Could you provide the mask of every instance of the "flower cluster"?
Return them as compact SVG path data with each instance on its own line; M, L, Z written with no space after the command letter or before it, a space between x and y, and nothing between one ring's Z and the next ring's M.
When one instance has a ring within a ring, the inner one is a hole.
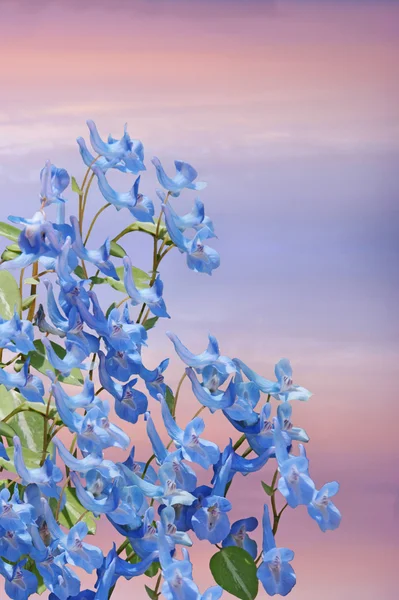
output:
M39 208L31 218L9 216L10 224L0 222L0 233L12 242L2 253L0 268L0 470L0 571L8 598L22 600L47 589L51 600L85 599L108 600L120 577L157 577L155 585L144 585L150 599L162 596L168 600L217 600L224 589L240 598L256 598L260 581L268 595L287 595L296 583L292 550L277 547L275 538L283 510L303 505L323 532L337 528L342 517L330 498L339 490L336 481L317 488L309 473L309 463L304 446L309 440L305 431L291 422L292 402L309 400L309 391L293 383L291 363L283 358L275 365L275 381L260 376L239 359L221 355L218 342L211 334L205 351L195 355L175 333L167 332L170 342L185 368L175 393L165 381L168 359L153 367L142 356L158 319L169 318L158 267L167 253L177 247L192 271L211 275L220 263L219 255L208 243L216 233L199 197L188 214L178 215L178 198L184 189L201 191L207 184L197 181L197 172L190 164L175 160L176 175L168 176L158 158L152 159L160 186L158 215L152 200L141 191L141 172L145 171L143 144L124 131L122 138L103 141L93 121L88 122L92 152L82 137L76 141L87 170L81 185L64 170L47 161L40 174ZM251 536L259 523L253 515L232 523L229 491L235 477L266 470L274 463L271 485L264 483L263 552ZM197 538L217 547L210 566L217 585L201 593L194 581L188 549ZM98 250L90 247L90 236L97 219L108 209L125 210L130 225L112 239L107 238ZM151 237L154 250L149 274L135 267L118 241L134 232ZM206 437L202 412L222 413L233 436L236 430L238 440L221 447ZM118 549L114 543L107 553L86 541L102 515L123 539ZM123 420L133 425L143 420L154 454L145 461L136 460L135 448L123 427ZM182 384L191 387L198 409L186 426L175 415ZM84 234L84 217L93 180L104 200ZM133 186L126 192L116 191L109 181L113 169L133 177ZM77 197L77 216L67 217L64 193L70 184ZM124 297L103 310L101 295L107 285ZM94 590L81 590L79 569L97 575ZM126 451L124 462L113 462L106 454L112 446ZM211 472L208 485L197 485L200 469ZM157 430L151 415L157 410L162 417L163 431ZM9 272L19 268L19 285ZM52 221L46 213L56 210Z

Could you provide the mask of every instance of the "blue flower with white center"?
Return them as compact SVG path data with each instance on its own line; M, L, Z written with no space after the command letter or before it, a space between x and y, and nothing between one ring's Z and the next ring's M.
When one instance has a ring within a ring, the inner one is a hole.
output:
M165 303L162 297L163 289L163 284L159 276L155 279L154 284L150 287L139 290L135 285L132 273L132 267L130 259L128 256L124 256L123 260L124 270L124 284L127 292L131 299L131 304L134 306L145 303L153 315L160 317L170 318L167 312Z
M171 453L166 449L157 432L149 412L147 412L145 416L147 428L147 434L149 438L158 464L171 463L175 474L177 483L181 488L191 492L196 488L197 480L195 472L187 465L183 461L183 454L181 449Z
M159 400L158 395L165 396L167 387L165 381L163 373L164 373L169 364L169 359L164 359L155 370L155 374L154 377L146 381L146 387L150 394L154 399Z
M283 401L290 401L295 400L306 401L311 397L311 392L300 386L293 384L292 373L292 368L289 359L282 358L275 366L275 374L278 382L273 382L257 374L239 359L233 359L238 368L241 369L248 379L256 384L260 391L271 395L278 400Z
M222 547L235 546L242 548L248 552L254 559L257 557L257 545L255 540L250 539L247 532L252 532L257 528L258 524L257 518L252 517L239 520L232 524L229 535L222 541Z
M0 574L5 578L5 591L9 598L13 600L27 600L30 595L36 592L38 583L36 576L32 573L23 568L27 562L27 558L13 565L6 563L0 558Z
M227 410L234 405L236 389L233 380L231 380L226 390L214 389L213 380L218 382L214 385L219 385L218 372L217 370L210 366L203 369L211 369L214 371L214 375L211 379L207 381L207 385L201 385L196 377L195 372L192 368L186 368L186 373L192 384L192 391L201 404L209 408L213 412L219 409L222 410Z
M285 498L288 504L291 508L295 508L299 505L307 505L313 500L315 487L313 482L308 473L309 461L303 453L303 446L300 445L301 456L292 456L288 454L286 441L281 431L278 419L273 418L274 429L273 436L276 456L281 476L278 483L278 489Z
M32 549L32 540L28 530L24 531L6 530L0 527L0 556L12 562L19 560L22 555L30 554Z
M144 149L142 144L139 140L131 139L127 131L127 124L125 124L123 136L118 140L109 135L108 142L104 142L99 135L96 125L92 120L88 120L87 123L90 133L90 141L93 148L98 154L106 158L110 161L114 161L115 165L121 162L128 172L135 174L146 169L144 165Z
M284 548L277 548L272 531L268 509L267 505L264 505L263 526L263 547L262 562L257 571L257 577L261 582L267 594L271 596L276 595L286 596L296 584L296 576L294 571L289 562L293 560L294 556L294 551Z
M189 461L194 462L206 469L210 466L218 461L220 453L216 444L198 437L204 430L205 424L202 418L196 417L188 423L184 430L177 425L171 414L165 399L160 396L162 411L162 415L167 432L177 447L181 449L184 458Z
M0 528L7 531L24 531L27 525L32 522L34 513L33 508L29 503L20 503L19 500L18 489L16 486L12 498L9 489L3 488L0 492Z
M292 440L299 441L303 443L307 443L310 439L304 429L298 427L294 427L291 421L292 405L287 402L284 402L278 406L277 411L277 418L279 422L282 433L283 432Z
M62 168L58 168L48 160L47 160L43 169L41 170L40 175L41 187L40 196L42 207L47 206L53 203L65 202L65 200L62 196L62 194L68 186L70 182L70 177L66 170Z
M113 205L118 211L126 207L134 217L140 222L148 222L153 223L154 210L154 206L151 200L146 196L139 192L140 177L139 175L130 191L125 193L119 193L111 187L102 169L96 166L92 166L93 170L97 176L98 186L103 196L107 202Z
M147 411L148 403L147 397L141 391L134 389L134 385L137 383L137 379L134 379L124 385L121 399L115 398L115 412L120 418L133 424L137 423L139 416Z
M129 172L126 166L120 162L118 158L112 159L108 159L103 156L95 157L88 149L85 141L82 137L78 137L76 141L77 141L79 147L79 151L83 161L86 166L93 169L93 167L99 168L104 173L108 170L113 168L125 173Z
M319 491L315 490L313 498L307 507L309 515L316 521L322 531L325 532L328 530L334 530L339 527L341 520L341 514L340 512L330 499L333 496L339 491L339 484L336 482L332 482L324 485Z
M210 247L204 244L205 240L215 237L214 232L206 226L201 228L192 239L186 238L178 227L170 210L169 204L162 204L162 209L164 214L166 226L169 236L181 253L185 253L187 265L191 270L211 275L214 269L220 267L220 257L217 251Z
M160 160L154 156L151 162L155 167L158 180L161 186L174 196L179 196L182 190L186 188L199 191L205 188L207 184L204 182L194 182L198 175L197 171L189 164L178 160L174 161L176 173L174 178L169 177L165 172Z

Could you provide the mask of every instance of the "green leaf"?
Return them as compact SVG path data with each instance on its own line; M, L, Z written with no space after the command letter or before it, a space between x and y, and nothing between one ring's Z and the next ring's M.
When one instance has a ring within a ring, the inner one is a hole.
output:
M153 223L142 223L137 221L133 223L123 231L126 233L136 231L140 231L155 236L157 225ZM158 232L158 239L163 239L167 231L166 227L163 225L161 225Z
M107 283L114 289L123 293L127 294L123 281L124 275L124 267L117 267L116 271L120 279L121 280L116 280L110 277L101 277L93 276L89 279L95 284L102 284ZM132 267L132 273L135 285L138 289L142 289L148 287L150 275L142 270L136 267Z
M25 464L29 468L38 468L42 457L42 453L34 452L28 448L22 447L22 452ZM14 464L14 446L6 447L6 451L10 460L8 461L0 457L0 466L7 470L16 474L16 470Z
M110 245L110 254L115 257L122 258L126 255L126 251L117 243L111 240Z
M7 247L3 252L1 255L1 259L3 262L12 260L21 254L21 251L17 252L10 250L10 247Z
M72 191L80 195L82 194L82 192L75 178L75 177L72 176L71 179L71 185Z
M66 487L65 491L66 499L66 503L64 508L59 515L59 523L70 529L79 519L87 525L89 534L94 534L96 530L96 519L90 511L86 512L86 510L80 503L77 497L75 488ZM57 499L51 499L49 503L54 510L57 504Z
M48 360L47 360L44 346L41 340L34 340L34 346L36 347L36 351L29 353L31 367L32 366L42 374L46 374L47 370L55 371ZM63 376L59 376L59 381L73 385L83 385L83 377L81 371L75 367L71 372L69 376L65 377ZM51 342L53 348L58 357L62 359L66 355L66 350L58 344Z
M147 593L147 594L151 600L157 600L159 596L159 594L150 588L146 585L144 586Z
M41 455L43 444L43 417L34 412L25 410L18 413L6 422L20 439L22 447L27 448L34 453ZM30 403L25 400L22 395L14 390L7 391L5 387L1 384L0 389L0 418L3 419L19 406L23 406L27 408L31 406L36 410L37 403Z
M33 294L26 298L22 301L22 309L23 311L29 308L34 301L37 296L37 294Z
M106 318L108 318L111 311L116 307L116 303L114 301L108 308L106 312Z
M166 387L165 399L171 413L173 415L175 407L175 398L171 389L167 386Z
M83 269L81 265L79 265L75 268L74 272L78 277L82 279L86 279L86 277Z
M13 226L8 224L9 223L0 222L0 235L14 242L17 242L20 234L21 230Z
M160 318L156 316L146 320L143 324L144 327L147 331L153 328L158 320Z
M254 600L257 595L258 589L257 568L253 559L246 551L241 548L235 546L231 546L222 549L213 556L210 561L210 568L216 583L229 593L242 600Z
M265 492L268 496L272 496L276 489L274 489L270 486L266 484L266 483L262 481L261 483L263 488Z
M0 436L6 437L12 439L15 434L16 433L8 423L1 421L0 422Z
M21 301L19 289L16 281L9 271L0 271L0 317L7 319L11 319L14 314L14 310L20 311L21 305Z
M35 285L39 284L40 282L40 280L32 277L30 277L24 280L24 284Z

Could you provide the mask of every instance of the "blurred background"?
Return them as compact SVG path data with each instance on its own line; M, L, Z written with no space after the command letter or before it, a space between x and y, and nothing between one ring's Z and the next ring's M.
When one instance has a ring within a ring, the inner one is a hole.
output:
M221 254L221 267L210 277L189 271L180 253L169 253L161 269L171 322L161 322L151 334L144 361L149 368L168 355L172 358L166 381L175 386L183 371L164 332L171 328L195 353L204 350L208 331L218 337L224 355L240 358L266 377L272 378L274 363L284 355L292 360L295 381L315 393L308 403L294 406L294 423L308 430L311 474L318 485L337 479L342 485L336 502L344 515L339 531L322 534L304 510L286 511L279 530L278 545L293 548L298 583L290 597L294 600L395 600L397 596L399 504L397 364L398 356L398 260L399 4L385 1L125 0L1 1L0 44L0 174L1 188L0 221L12 214L31 216L39 206L39 173L47 158L82 181L84 170L74 139L87 136L86 118L95 119L102 135L120 136L127 121L131 136L144 142L148 172L143 175L141 189L155 201L156 179L149 159L156 154L170 173L176 158L192 163L209 186L200 194L219 236L214 245ZM261 515L264 496L259 480L271 481L267 470L244 481L238 475L229 493L234 503L233 518ZM195 577L202 591L213 582L207 564L213 552L207 542L198 542L191 554ZM127 214L106 211L91 236L94 248L126 226ZM151 247L142 235L123 240L136 267L151 268ZM225 422L206 416L207 436L223 446L234 433ZM142 581L119 581L114 598L146 598ZM182 424L198 409L187 385L183 387L177 417ZM150 455L142 426L129 430L140 461ZM189 192L173 202L175 210L184 214L195 199ZM102 547L108 549L115 534L105 523L99 529ZM95 184L89 197L91 215L104 203ZM120 191L128 191L133 181L127 176L112 180ZM76 212L74 195L69 191L69 213ZM157 404L150 405L157 420Z

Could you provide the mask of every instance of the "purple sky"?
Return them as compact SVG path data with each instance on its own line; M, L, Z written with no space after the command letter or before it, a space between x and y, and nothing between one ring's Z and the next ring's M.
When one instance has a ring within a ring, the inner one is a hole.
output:
M399 6L393 2L166 1L116 2L2 2L0 82L0 177L2 186L1 221L11 213L30 216L38 206L38 172L48 157L81 180L83 173L74 138L87 137L86 118L94 118L103 134L119 135L128 120L131 135L144 141L148 161L156 153L170 171L176 157L192 163L209 185L201 196L216 226L222 265L212 278L189 272L181 255L169 255L162 269L167 305L173 320L154 331L146 357L151 366L172 352L164 331L171 328L194 350L202 351L209 330L218 337L224 354L239 357L269 378L275 362L284 355L291 359L296 381L315 392L308 405L294 406L294 422L309 431L311 472L318 485L337 478L342 484L337 503L344 513L340 531L324 536L302 510L287 512L278 541L293 548L298 582L292 600L396 600L397 592L399 490L396 380L398 352L398 235L398 52ZM244 486L238 477L231 494L237 516L261 515L263 496L259 479L271 479L268 471ZM126 214L107 213L92 237L94 247L126 224ZM203 544L192 554L201 589L210 581L205 570L210 548ZM126 243L135 265L150 268L150 248L132 239ZM208 417L209 435L222 446L232 432L228 426ZM138 598L145 598L141 582L118 583L117 600L134 590ZM183 422L197 409L186 387L179 417ZM151 168L143 178L143 190L154 199L155 179ZM181 375L182 365L173 358L168 379L173 385ZM95 185L89 199L92 215L102 204ZM175 209L185 211L194 199L190 194L174 202ZM126 191L132 182L128 177L114 179L121 191ZM110 529L102 527L103 543L109 543ZM131 438L137 442L143 434L133 431Z

